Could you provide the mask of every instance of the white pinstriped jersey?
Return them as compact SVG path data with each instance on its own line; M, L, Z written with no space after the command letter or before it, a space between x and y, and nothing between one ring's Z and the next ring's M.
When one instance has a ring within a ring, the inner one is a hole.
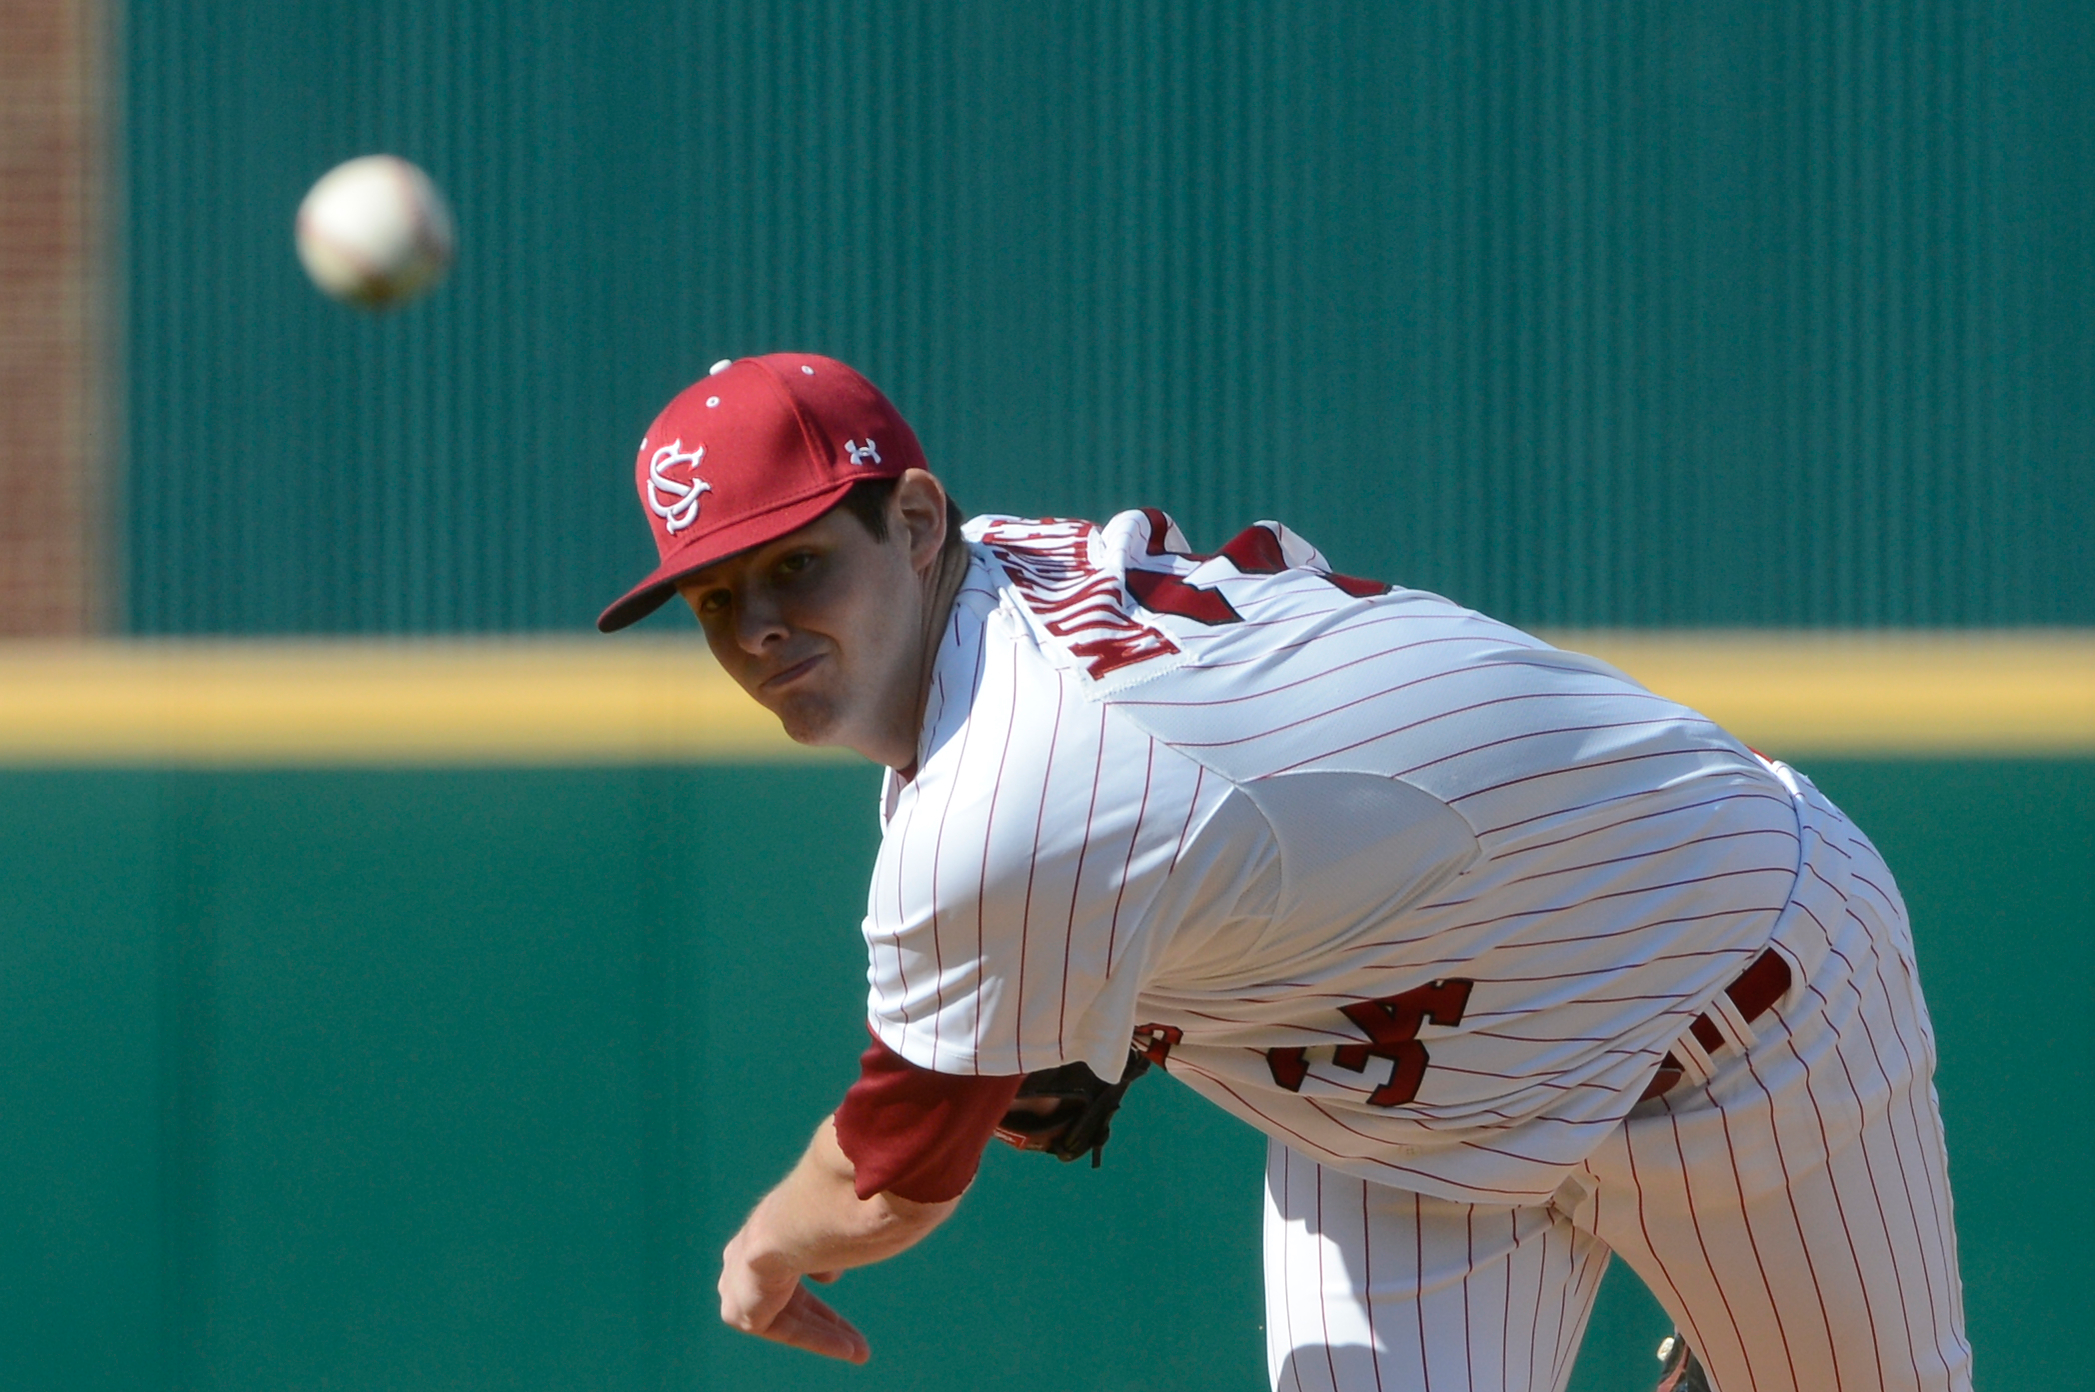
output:
M1710 722L1592 659L1568 653L1433 595L1334 576L1315 550L1276 523L1249 528L1213 558L1194 556L1163 514L1140 510L1093 523L978 517L966 529L975 555L940 647L913 779L889 775L867 922L871 1024L884 1043L919 1065L951 1073L1016 1074L1079 1059L1117 1078L1132 1039L1193 1088L1300 1152L1360 1177L1456 1199L1500 1203L1542 1201L1620 1119L1685 1025L1765 946L1797 878L1799 830L1789 791L1758 758Z

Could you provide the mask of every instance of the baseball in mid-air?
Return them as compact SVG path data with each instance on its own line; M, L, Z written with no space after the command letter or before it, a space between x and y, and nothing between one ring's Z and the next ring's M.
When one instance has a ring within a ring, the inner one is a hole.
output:
M315 285L335 300L369 309L382 309L409 302L433 288L449 268L454 252L453 223L443 197L431 179L413 163L388 154L357 157L335 167L317 181L300 204L294 229L300 259Z

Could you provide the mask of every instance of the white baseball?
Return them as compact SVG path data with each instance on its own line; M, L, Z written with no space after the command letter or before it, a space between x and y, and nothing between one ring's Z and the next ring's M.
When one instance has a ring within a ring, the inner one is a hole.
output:
M380 154L354 158L332 169L315 183L301 204L296 219L296 242L300 258L313 283L334 299L367 308L382 308L406 302L433 288L451 265L455 240L450 213L437 187L419 167L398 157Z

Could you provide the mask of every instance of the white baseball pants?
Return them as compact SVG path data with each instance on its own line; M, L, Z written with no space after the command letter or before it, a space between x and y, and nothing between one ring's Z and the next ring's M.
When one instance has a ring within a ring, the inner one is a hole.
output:
M1712 1076L1640 1105L1544 1206L1512 1208L1471 1205L1365 1182L1269 1142L1265 1236L1269 1369L1276 1392L1562 1392L1610 1254L1626 1259L1685 1335L1719 1392L1872 1392L1971 1387L1930 1025L1918 989L1903 906L1869 843L1805 783L1822 838L1805 856L1838 874L1842 912L1801 913L1776 932L1801 984L1756 1023L1746 1047L1717 1052Z

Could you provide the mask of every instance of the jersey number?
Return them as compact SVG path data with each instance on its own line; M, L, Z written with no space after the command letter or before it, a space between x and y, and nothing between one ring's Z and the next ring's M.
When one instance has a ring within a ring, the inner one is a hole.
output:
M1333 1065L1356 1073L1364 1072L1370 1058L1390 1061L1390 1076L1367 1099L1371 1106L1393 1107L1414 1101L1430 1059L1427 1049L1415 1036L1427 1020L1442 1027L1460 1024L1474 983L1467 979L1439 980L1392 997L1359 1002L1341 1008L1341 1013L1368 1035L1368 1043L1341 1045L1334 1052ZM1301 1047L1266 1050L1269 1067L1276 1084L1292 1092L1299 1092L1308 1072L1307 1051Z
M1155 612L1187 618L1210 626L1241 623L1242 617L1217 588L1197 587L1169 574L1130 568L1125 574L1129 593L1139 604ZM1254 525L1241 531L1219 552L1233 563L1240 574L1274 575L1288 569L1278 535L1266 527ZM1389 593L1390 586L1381 582L1325 572L1309 572L1351 596L1367 597ZM1152 554L1164 554L1159 541L1167 526L1160 514L1152 514ZM1213 557L1194 555L1185 558L1203 562Z

